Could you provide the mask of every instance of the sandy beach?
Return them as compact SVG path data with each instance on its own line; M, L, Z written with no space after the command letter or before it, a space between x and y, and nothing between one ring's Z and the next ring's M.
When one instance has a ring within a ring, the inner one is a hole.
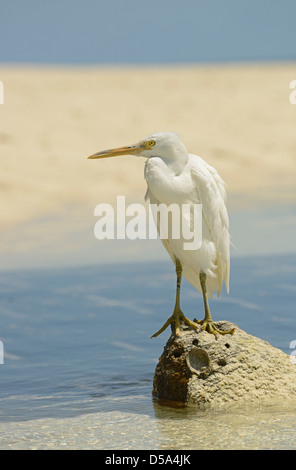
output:
M241 208L269 203L290 203L296 200L296 105L291 104L289 84L296 78L296 64L268 64L194 66L132 67L0 67L0 78L4 86L4 102L1 106L0 154L1 170L0 184L1 202L2 251L15 242L12 235L30 227L37 239L44 237L41 221L62 214L68 210L81 214L79 223L83 223L83 214L93 214L93 208L100 202L114 203L117 195L126 195L128 201L142 202L147 187L143 177L144 159L128 157L99 161L87 160L87 156L102 149L134 143L150 133L161 130L178 132L189 151L201 156L218 169L228 188L229 208ZM25 250L25 236L16 243Z
M175 286L175 275L172 263L159 240L97 240L94 236L94 207L100 203L115 203L117 195L126 195L128 202L142 202L145 194L144 159L129 156L102 160L88 160L87 156L106 148L131 144L156 131L174 131L180 134L188 150L204 158L217 169L227 184L231 234L239 256L231 256L231 292L211 301L214 321L226 319L290 354L295 340L296 138L296 106L290 102L290 83L296 79L296 64L259 64L147 67L0 67L0 78L4 86L4 104L0 104L0 202L1 340L4 346L5 360L1 370L0 449L84 448L97 449L295 449L295 404L239 409L196 414L189 410L155 405L151 400L153 374L168 331L154 339L150 338L171 312ZM202 297L184 280L182 284L182 308L190 318L202 318Z

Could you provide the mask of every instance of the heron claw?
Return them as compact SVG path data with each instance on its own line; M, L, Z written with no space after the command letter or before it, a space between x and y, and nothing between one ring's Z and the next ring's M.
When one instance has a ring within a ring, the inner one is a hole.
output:
M170 324L175 323L175 334L176 336L180 336L180 322L181 320L188 325L193 328L196 329L198 328L197 324L193 322L186 317L181 310L175 310L173 314L166 322L162 327L161 329L157 331L154 335L151 336L151 338L156 337L162 333Z
M228 334L232 334L235 332L235 328L234 328L230 330L221 330L216 326L212 320L205 320L207 319L202 320L198 320L194 319L195 322L201 325L201 329L211 334L214 334L216 338L217 338L219 334L223 335Z

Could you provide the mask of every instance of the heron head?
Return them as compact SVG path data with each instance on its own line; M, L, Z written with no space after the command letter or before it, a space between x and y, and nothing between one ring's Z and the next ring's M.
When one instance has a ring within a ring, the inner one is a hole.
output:
M169 132L158 132L144 138L144 139L133 145L104 150L96 153L88 157L90 159L105 158L123 155L134 155L149 158L155 156L164 157L168 157L175 154L177 149L182 149L182 151L186 150L181 140L177 134Z

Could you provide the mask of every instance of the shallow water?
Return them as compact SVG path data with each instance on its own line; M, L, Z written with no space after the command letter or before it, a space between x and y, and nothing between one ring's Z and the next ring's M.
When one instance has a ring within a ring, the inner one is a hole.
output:
M1 340L4 346L4 364L0 365L0 448L71 448L128 449L281 448L295 448L296 407L279 404L202 411L189 407L173 409L153 402L151 398L153 375L158 358L169 335L169 330L153 340L149 338L166 319L172 309L175 292L175 275L170 262L160 264L156 262L45 270L1 272L0 279L1 318ZM237 258L232 259L231 294L211 301L212 313L215 320L227 319L237 324L249 333L262 338L289 354L293 351L289 345L296 337L295 299L296 254L286 255ZM185 280L182 287L182 308L190 318L202 316L202 298Z
M60 449L149 450L193 450L202 449L206 450L255 449L295 449L296 445L295 429L296 417L295 407L282 405L271 405L252 407L229 408L223 411L183 409L178 410L167 408L151 402L148 398L135 396L120 400L117 405L118 408L127 405L131 409L140 405L142 412L114 411L107 411L84 414L70 418L45 418L23 422L13 423L6 423L2 428L1 449Z

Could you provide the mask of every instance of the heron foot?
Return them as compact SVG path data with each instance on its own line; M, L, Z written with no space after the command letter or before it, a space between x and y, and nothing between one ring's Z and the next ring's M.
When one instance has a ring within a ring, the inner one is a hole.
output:
M173 315L170 317L168 319L161 329L154 334L151 338L156 337L162 333L170 324L175 323L175 334L176 336L180 336L180 326L181 320L188 325L193 328L196 329L198 328L197 324L188 319L183 313L180 309L175 309Z
M202 325L201 328L203 330L209 332L207 333L213 334L217 337L220 333L222 335L229 334L233 334L235 330L235 328L234 328L230 330L221 330L218 328L216 326L212 320L208 320L206 319L202 320L198 320L194 319L195 322Z

